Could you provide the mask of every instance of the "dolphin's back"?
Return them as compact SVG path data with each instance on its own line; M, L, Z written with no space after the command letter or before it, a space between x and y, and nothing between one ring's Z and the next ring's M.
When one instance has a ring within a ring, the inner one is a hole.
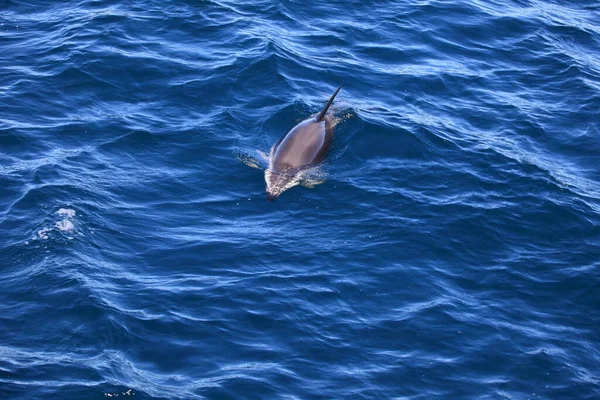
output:
M300 168L314 164L320 163L325 158L331 142L332 130L328 119L317 123L313 117L303 121L296 126L275 145L272 153L273 167L280 171L282 171L292 168Z
M284 191L300 183L304 175L303 170L319 164L325 159L331 145L335 123L332 115L327 114L329 108L343 85L340 85L323 108L320 113L299 123L273 145L269 157L269 166L265 171L266 192L268 201L273 201Z

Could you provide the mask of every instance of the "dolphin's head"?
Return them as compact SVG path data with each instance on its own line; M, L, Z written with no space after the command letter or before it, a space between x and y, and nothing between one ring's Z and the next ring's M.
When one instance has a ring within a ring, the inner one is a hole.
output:
M286 190L298 184L299 180L297 174L287 170L284 172L279 172L269 168L265 172L266 192L267 200L271 202L271 201L275 200L278 196Z

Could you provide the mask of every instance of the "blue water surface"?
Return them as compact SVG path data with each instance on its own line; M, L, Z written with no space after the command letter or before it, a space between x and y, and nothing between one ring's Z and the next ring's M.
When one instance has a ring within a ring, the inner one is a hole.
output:
M600 395L600 5L597 0L412 0L408 1L190 0L1 0L0 5L0 397L4 399L242 399L599 399ZM293 187L272 203L266 202L263 171L247 167L299 121L317 112L340 83L345 83L332 108L337 120L334 145L324 168L325 181L313 188Z

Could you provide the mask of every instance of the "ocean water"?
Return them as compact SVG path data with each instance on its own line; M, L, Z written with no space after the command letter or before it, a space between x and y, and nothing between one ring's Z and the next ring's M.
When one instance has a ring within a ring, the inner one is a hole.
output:
M0 397L4 399L393 399L599 399L600 391L600 6L597 0L559 1L544 0L278 1L181 0L79 1L1 0L0 9ZM299 121L318 111L341 81L345 83L332 108L337 120L333 149L324 167L324 182L312 188L293 187L272 203L266 202L264 172L247 166Z

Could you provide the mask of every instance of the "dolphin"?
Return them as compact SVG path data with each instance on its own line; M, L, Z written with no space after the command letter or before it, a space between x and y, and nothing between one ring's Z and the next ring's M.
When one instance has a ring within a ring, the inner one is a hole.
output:
M316 116L312 116L299 123L273 145L268 156L268 167L265 171L266 193L268 201L273 201L286 190L299 184L308 171L322 162L327 155L332 142L334 126L333 116L326 113L343 85L343 82L333 94L321 111Z

